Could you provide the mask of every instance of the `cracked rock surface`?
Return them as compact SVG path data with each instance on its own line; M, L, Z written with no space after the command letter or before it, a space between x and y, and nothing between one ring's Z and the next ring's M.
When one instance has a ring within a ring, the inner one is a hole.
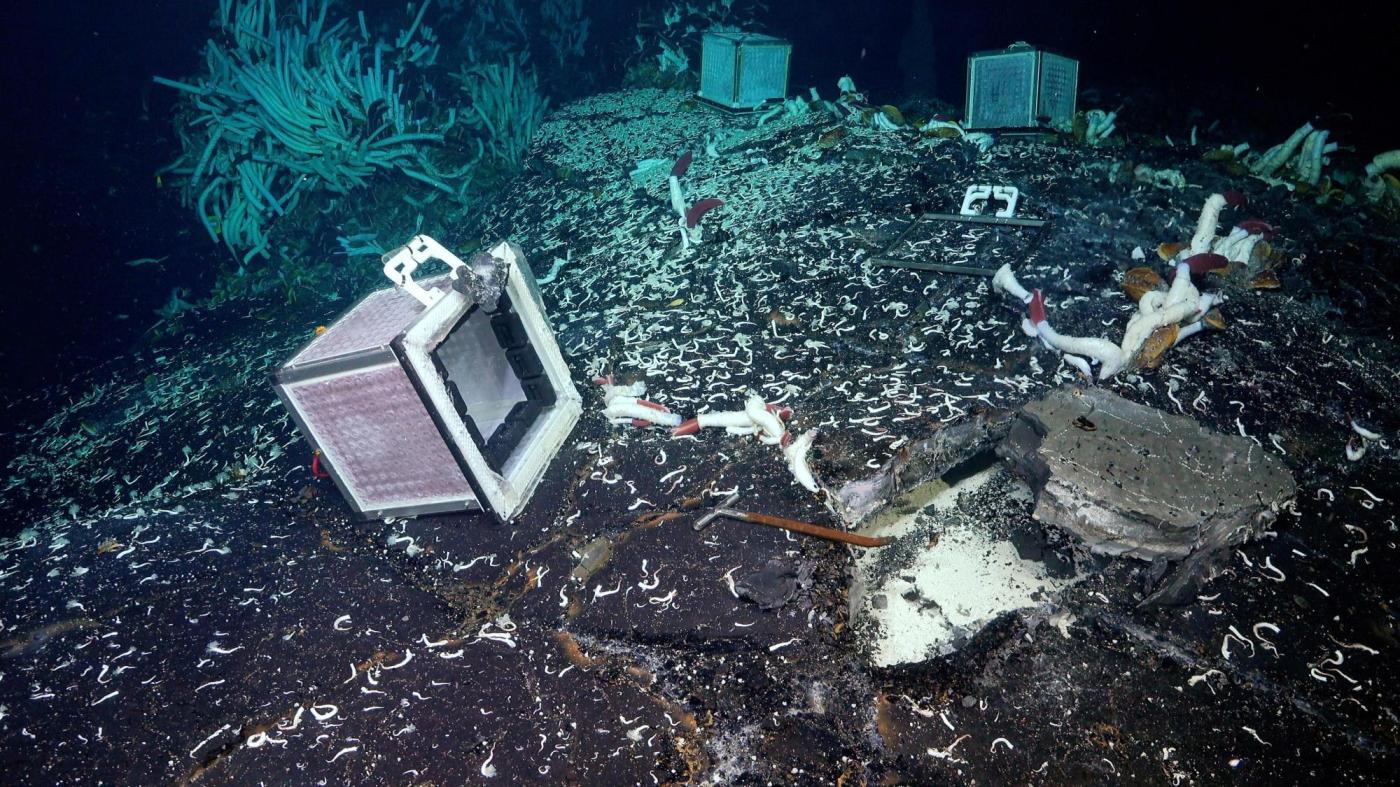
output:
M1183 558L1197 548L1215 549L1244 539L1257 528L1259 516L1271 522L1276 508L1294 495L1295 483L1281 461L1246 436L1219 434L1191 419L1132 402L1106 389L1067 386L1024 406L1001 451L1026 479L1039 487L1034 517L1074 533L1095 552L1144 558Z

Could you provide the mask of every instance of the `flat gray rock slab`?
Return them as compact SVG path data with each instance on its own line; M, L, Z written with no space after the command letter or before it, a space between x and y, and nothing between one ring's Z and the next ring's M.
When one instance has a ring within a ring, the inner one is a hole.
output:
M1190 419L1132 402L1102 388L1066 386L1026 405L999 451L1038 491L1035 517L1071 531L1095 551L1106 554L1175 559L1185 557L1198 547L1215 547L1238 542L1294 493L1295 483L1281 461L1248 437L1217 433Z

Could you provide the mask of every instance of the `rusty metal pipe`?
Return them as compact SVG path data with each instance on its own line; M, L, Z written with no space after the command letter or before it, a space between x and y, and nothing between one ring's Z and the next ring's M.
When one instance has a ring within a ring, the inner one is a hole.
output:
M721 514L733 518L830 540L867 548L882 547L894 541L892 537L872 537L790 519L751 512L724 510Z
M709 526L716 517L725 517L774 527L830 540L867 548L880 547L890 543L895 539L887 537L871 537L790 519L729 508L738 498L738 493L733 493L727 497L714 509L700 517L693 525L694 530L699 531Z

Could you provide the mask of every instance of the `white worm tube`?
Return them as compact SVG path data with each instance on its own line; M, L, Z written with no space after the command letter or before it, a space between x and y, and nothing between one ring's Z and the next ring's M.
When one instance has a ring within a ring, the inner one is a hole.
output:
M1400 149L1389 151L1379 154L1373 158L1372 162L1366 166L1366 172L1369 177L1378 177L1387 170L1396 169L1400 169Z
M669 194L671 205L681 220L684 221L687 208L679 181L678 177L672 175L668 179Z
M1003 264L997 271L991 280L994 291L1007 293L1020 300L1024 303L1029 303L1032 297L1031 293L1021 285L1010 268L1009 264Z
M1094 382L1094 376L1088 360L1074 354L1063 353L1062 358L1087 378L1090 382Z
M610 418L626 418L646 421L654 424L671 427L678 426L682 420L679 414L668 412L640 404L637 399L630 397L615 397L604 410L604 415Z
M1185 339L1202 331L1205 327L1204 321L1199 320L1181 328L1178 333L1173 343L1173 347L1179 344Z
M1213 245L1212 251L1222 255L1232 262L1248 264L1254 248L1263 236L1259 234L1252 234L1239 227L1235 227L1228 236L1216 240Z
M1190 267L1186 262L1179 262L1176 267L1176 275L1172 282L1165 299L1162 303L1162 307L1169 307L1189 300L1193 303L1199 299L1199 292L1191 282Z
M763 432L763 440L767 443L775 443L781 440L786 430L780 418L768 410L764 399L756 394L750 394L745 404L745 413L753 424Z
M1218 302L1223 302L1223 297L1214 293L1207 293L1201 295L1197 303L1197 308L1196 313L1191 319L1193 322L1198 321L1204 317Z
M1152 309L1141 309L1130 318L1121 346L1121 353L1125 359L1131 359L1135 357L1142 346L1156 329L1169 324L1178 323L1194 315L1197 308L1197 301L1184 301L1178 304Z
M1190 254L1194 255L1209 252L1214 242L1219 219L1219 214L1226 204L1225 196L1218 194L1213 194L1206 200L1199 218L1196 230L1190 245Z
M1309 134L1302 148L1299 159L1297 170L1300 179L1310 185L1316 186L1320 182L1323 166L1323 159L1329 132L1325 130L1317 130Z
M1350 423L1351 427L1355 433L1367 440L1373 441L1377 441L1381 439L1383 435L1360 425L1354 418Z
M640 380L628 385L616 385L605 382L598 383L602 389L604 403L606 403L617 397L624 396L636 398L646 395L646 384ZM607 378L598 379L611 379L611 375Z
M1105 379L1113 376L1126 365L1122 350L1105 339L1094 337L1079 337L1062 335L1055 331L1046 320L1037 325L1038 335L1054 349L1066 354L1089 357L1101 364L1100 377Z
M1313 132L1314 128L1310 122L1297 129L1285 142L1266 151L1263 156L1250 168L1255 175L1266 177L1271 176L1291 158L1307 136Z
M801 435L784 448L784 453L787 460L788 466L796 481L810 492L817 492L819 488L808 462L808 453L818 433L817 429L811 429Z
M697 420L701 428L719 427L740 429L747 428L753 428L753 424L746 411L714 411L698 414Z

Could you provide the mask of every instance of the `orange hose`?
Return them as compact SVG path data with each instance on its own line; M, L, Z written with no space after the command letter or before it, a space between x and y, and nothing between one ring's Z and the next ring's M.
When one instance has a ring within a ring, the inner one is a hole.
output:
M862 547L871 548L884 546L894 541L893 537L872 537L789 519L750 512L741 512L744 520L834 541L846 543Z

